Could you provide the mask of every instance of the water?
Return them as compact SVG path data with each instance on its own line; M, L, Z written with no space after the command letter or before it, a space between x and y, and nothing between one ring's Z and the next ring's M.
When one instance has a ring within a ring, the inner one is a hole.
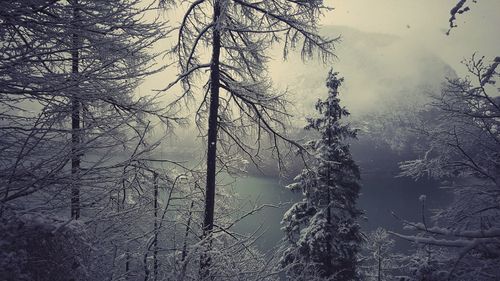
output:
M412 158L408 156L390 152L384 148L375 148L363 143L359 143L353 146L352 153L360 168L362 178L361 182L362 188L360 197L357 204L365 213L365 218L361 220L362 230L366 232L372 231L379 227L402 233L409 233L404 231L402 221L396 218L393 213L403 219L416 222L422 222L422 204L419 200L420 195L425 194L427 199L424 214L429 222L433 210L444 207L450 200L450 196L443 190L439 188L439 182L427 179L416 181L409 178L397 177L399 171L398 162ZM265 208L261 211L242 220L235 226L235 230L244 233L251 233L258 229L264 232L256 245L261 249L266 250L273 248L283 238L283 233L280 229L280 224L283 214L291 206L291 202L296 202L302 198L300 194L293 193L284 187L284 184L276 178L251 175L236 180L234 187L235 192L242 198L242 202L247 202L241 208L243 212L251 210L253 205L268 204L280 205L280 208ZM396 247L401 250L409 249L410 245L405 241L397 240Z
M277 245L283 236L283 232L280 229L280 223L284 213L291 206L293 202L300 200L300 195L296 194L285 188L283 183L274 178L269 177L247 176L237 180L234 186L235 191L243 203L242 208L242 213L245 213L260 205L267 204L273 206L267 206L255 214L247 217L235 225L235 229L241 233L252 233L258 229L262 236L257 242L256 246L263 250L268 250Z

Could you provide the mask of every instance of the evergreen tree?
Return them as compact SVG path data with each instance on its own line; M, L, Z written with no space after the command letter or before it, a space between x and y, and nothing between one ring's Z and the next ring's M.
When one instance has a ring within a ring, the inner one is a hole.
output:
M344 78L338 78L336 72L330 71L326 84L329 90L328 99L317 101L316 108L321 116L317 118L309 118L305 129L319 132L320 137L307 143L306 147L311 151L312 159L305 169L295 178L296 182L287 187L294 191L302 191L304 196L303 200L293 205L289 211L285 214L282 222L287 242L284 249L281 264L285 269L289 278L296 280L311 280L315 277L322 279L347 281L357 279L356 268L356 258L362 238L357 220L361 213L356 207L356 202L360 189L358 182L360 178L359 170L352 157L349 150L349 145L346 140L356 137L356 130L341 122L342 117L348 116L349 112L340 105L338 89Z

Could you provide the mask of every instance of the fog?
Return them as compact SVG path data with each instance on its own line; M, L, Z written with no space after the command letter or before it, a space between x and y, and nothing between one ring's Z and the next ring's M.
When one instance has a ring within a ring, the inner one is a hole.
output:
M465 74L461 61L476 52L481 55L492 56L497 53L500 39L496 34L500 21L496 14L500 9L500 3L495 1L482 1L472 6L471 11L458 18L458 26L447 36L450 3L454 1L401 1L387 0L372 2L373 1L325 1L335 9L325 14L321 22L320 33L330 38L339 38L335 52L336 58L327 64L315 59L304 61L298 52L291 52L285 61L281 48L275 47L269 51L269 74L277 91L286 92L292 114L290 125L298 130L305 125L305 118L314 115L314 105L318 99L326 97L325 79L330 68L346 79L342 88L341 100L351 113L351 123L369 125L373 114L401 114L406 110L416 109L427 103L430 95L439 93L446 78L453 78ZM407 152L391 152L391 148L379 140L370 139L362 130L360 134L361 141L353 142L353 153L362 170L363 187L360 205L368 214L363 224L366 232L380 226L396 230L402 223L392 216L391 211L407 219L418 220L420 216L418 198L420 194L430 195L430 208L438 208L450 202L447 193L439 189L439 183L426 180L415 182L410 179L397 178L399 171L397 164L416 156ZM277 172L268 172L264 175L250 167L250 174L235 181L236 192L246 202L274 204L296 200L297 196L284 188L291 178L281 178ZM174 135L162 143L160 157L180 159L203 166L204 143L195 137L200 133L191 124L181 129L174 131ZM240 223L242 231L252 231L259 226L267 230L259 243L264 249L271 246L282 236L279 225L283 213L288 204L279 209L266 210ZM175 69L173 65L165 71L148 78L139 90L143 93L162 88L175 78ZM163 95L167 102L181 92L180 88ZM162 50L171 44L176 37L172 37L155 48ZM177 14L169 12L162 15L176 21ZM183 115L193 121L192 112L184 110ZM274 159L266 159L265 166L275 166ZM373 150L373 141L378 142L378 148ZM389 163L380 168L380 161ZM192 101L191 108L197 103ZM159 136L164 133L156 131Z
M115 0L18 0L2 2L0 29L0 280L43 281L143 280L216 281L250 280L417 281L497 281L500 275L500 87L500 0L262 0Z
M286 61L280 59L281 49L272 49L269 55L275 59L270 63L269 71L277 89L287 89L287 97L291 102L291 126L297 130L305 126L305 118L315 114L314 105L318 99L326 97L325 79L329 70L338 71L345 79L340 98L351 113L351 123L370 127L372 115L391 112L397 115L408 109L419 108L429 100L428 95L440 92L442 84L446 77L456 77L455 70L437 55L421 46L413 44L396 35L365 32L344 26L323 26L321 32L329 37L342 36L336 50L337 59L328 65L317 61L302 62L300 55L293 52ZM380 139L371 139L362 129L359 141L353 141L353 156L360 166L362 174L362 192L359 203L366 217L362 222L364 231L371 231L379 227L398 231L403 223L390 214L394 213L405 219L419 220L420 216L418 196L425 193L429 198L429 208L440 208L449 201L445 192L439 189L439 184L425 179L417 182L408 178L396 178L400 171L397 164L401 161L409 160L416 156L408 150L393 152L390 147ZM284 178L280 178L275 159L265 157L263 173L249 165L249 175L241 175L235 178L234 190L245 207L241 209L242 213L249 210L256 204L280 205L280 208L268 208L245 219L236 226L238 231L251 233L259 228L263 233L257 244L264 250L272 249L283 236L280 225L283 214L290 205L301 197L284 188L301 168L299 159L295 160L296 165L289 166ZM175 135L162 142L160 157L186 161L204 167L205 143L196 137L199 132L191 126L173 131ZM399 240L398 248L404 250L410 247L408 243Z

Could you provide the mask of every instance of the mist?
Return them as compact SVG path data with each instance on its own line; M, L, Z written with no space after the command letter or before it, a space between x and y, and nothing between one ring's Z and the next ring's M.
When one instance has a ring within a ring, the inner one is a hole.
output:
M500 2L495 0L402 1L398 0L253 1L245 0L67 0L19 0L4 2L0 20L0 280L45 281L141 280L216 281L250 280L275 281L439 281L497 281L500 277L500 168L500 35Z

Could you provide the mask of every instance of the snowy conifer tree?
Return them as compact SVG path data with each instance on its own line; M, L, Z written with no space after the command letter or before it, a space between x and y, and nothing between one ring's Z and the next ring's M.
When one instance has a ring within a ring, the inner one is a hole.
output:
M356 138L356 131L347 124L341 122L342 117L348 116L349 112L340 105L338 89L344 78L338 78L336 72L330 71L326 84L330 92L326 100L319 100L316 105L317 111L322 115L318 118L309 118L306 129L319 132L320 138L309 142L307 146L313 157L301 174L296 177L296 182L287 187L295 191L302 191L304 196L303 200L293 205L285 215L282 222L286 237L281 264L290 279L295 280L312 280L316 277L322 280L356 280L356 258L361 240L360 229L357 220L361 213L356 207L356 201L358 197L360 188L358 181L360 177L359 170L350 153L347 139Z

